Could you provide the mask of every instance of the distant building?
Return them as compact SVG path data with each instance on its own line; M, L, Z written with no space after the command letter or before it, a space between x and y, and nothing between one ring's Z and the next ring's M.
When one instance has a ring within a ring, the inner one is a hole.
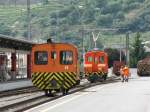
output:
M146 46L144 46L146 52L150 52L150 47Z

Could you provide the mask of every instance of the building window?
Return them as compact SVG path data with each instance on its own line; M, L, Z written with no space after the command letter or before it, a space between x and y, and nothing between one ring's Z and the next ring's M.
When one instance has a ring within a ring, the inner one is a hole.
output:
M48 63L48 53L45 51L36 51L34 55L35 55L35 64L40 65L44 65Z
M56 59L56 51L51 51L51 59Z
M72 51L60 51L60 64L69 65L69 64L73 64L73 55Z
M87 59L88 62L92 62L92 57L90 55Z
M104 62L104 56L102 56L98 59L101 59L99 60L102 65Z

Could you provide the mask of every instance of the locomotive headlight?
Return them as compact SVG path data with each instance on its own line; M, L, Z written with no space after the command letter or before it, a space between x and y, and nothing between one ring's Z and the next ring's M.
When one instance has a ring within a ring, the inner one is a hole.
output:
M92 67L92 64L84 64L84 67Z
M51 86L53 87L57 87L57 81L54 79L53 78L50 82Z
M105 67L107 65L105 64L98 64L98 67Z

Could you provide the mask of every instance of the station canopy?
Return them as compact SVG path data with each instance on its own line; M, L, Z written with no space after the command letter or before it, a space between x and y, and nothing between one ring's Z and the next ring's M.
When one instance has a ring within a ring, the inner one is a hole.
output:
M15 39L12 37L7 36L3 35L0 35L0 48L5 48L18 50L31 51L31 48L34 43L24 40L19 39Z

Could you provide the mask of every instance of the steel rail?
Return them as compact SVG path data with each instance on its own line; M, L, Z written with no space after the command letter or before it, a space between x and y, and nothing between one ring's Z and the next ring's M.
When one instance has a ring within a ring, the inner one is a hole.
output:
M55 100L59 98L63 97L63 94L62 96L59 92L56 96L52 97L47 97L44 95L43 95L36 97L23 101L8 105L0 108L0 112L6 112L10 111L15 112L21 112L37 106L45 103L48 102ZM119 79L117 78L111 77L106 80L106 81L94 83L88 83L81 85L74 87L76 88L71 89L69 93L67 94L72 94L76 92L78 92L85 89L92 87L97 85L106 84L117 82L118 82Z

